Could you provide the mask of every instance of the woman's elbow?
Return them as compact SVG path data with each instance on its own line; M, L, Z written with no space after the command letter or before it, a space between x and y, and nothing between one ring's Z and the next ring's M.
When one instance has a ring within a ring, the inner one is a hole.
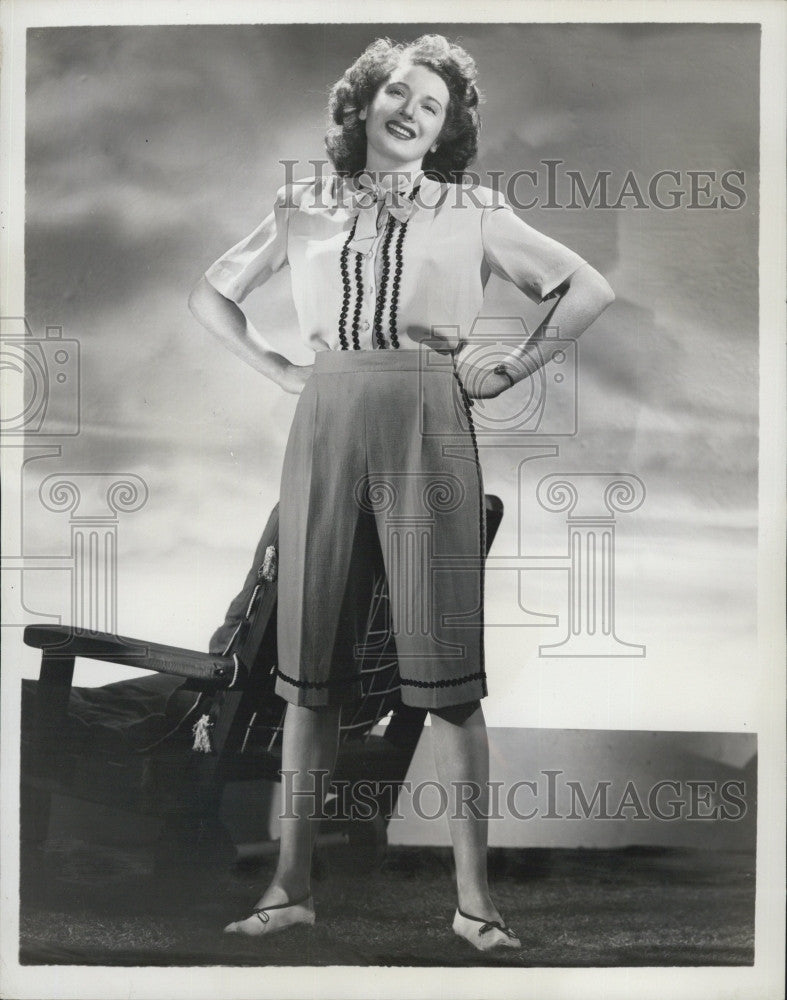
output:
M600 313L615 301L615 293L611 286L604 276L589 264L585 264L575 274L570 282L580 293L595 305Z
M608 281L602 274L593 268L591 268L591 275L593 290L595 295L601 303L602 309L610 305L615 301L615 293Z
M599 274L598 290L597 294L599 295L601 302L601 308L605 309L615 301L616 297L615 293L608 281L603 276Z
M191 312L198 320L204 315L206 306L210 298L215 297L215 291L203 275L196 284L192 288L188 298L188 306Z

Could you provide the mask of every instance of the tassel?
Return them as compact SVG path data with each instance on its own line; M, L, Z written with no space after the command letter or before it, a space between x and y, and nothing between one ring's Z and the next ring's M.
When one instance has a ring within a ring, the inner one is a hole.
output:
M213 724L210 720L210 716L204 713L191 729L194 735L193 751L205 753L212 753L213 749L210 737L210 729Z
M277 554L276 549L272 544L266 549L261 572L262 577L268 582L275 582L277 574Z

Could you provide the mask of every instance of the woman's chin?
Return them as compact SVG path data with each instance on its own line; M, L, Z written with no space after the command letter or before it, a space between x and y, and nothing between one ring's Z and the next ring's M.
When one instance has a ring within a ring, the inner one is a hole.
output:
M420 162L425 154L412 140L396 140L387 136L387 141L374 147L370 147L370 152L373 148L377 156L399 164L409 164L415 162Z

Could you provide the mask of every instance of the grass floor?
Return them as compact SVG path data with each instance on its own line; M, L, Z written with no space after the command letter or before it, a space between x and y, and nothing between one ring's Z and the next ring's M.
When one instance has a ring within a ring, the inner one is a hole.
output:
M665 849L492 851L489 857L494 896L508 923L519 932L523 950L483 956L451 933L454 899L450 851L439 849L392 847L379 870L358 870L325 850L317 862L314 889L317 922L313 928L295 928L267 939L250 941L220 933L225 923L247 916L272 868L272 860L189 873L173 870L166 879L153 871L149 855L140 850L90 846L74 841L50 845L44 854L26 861L21 883L20 962L27 964L223 966L470 966L474 965L534 967L747 965L754 959L754 858L748 854Z

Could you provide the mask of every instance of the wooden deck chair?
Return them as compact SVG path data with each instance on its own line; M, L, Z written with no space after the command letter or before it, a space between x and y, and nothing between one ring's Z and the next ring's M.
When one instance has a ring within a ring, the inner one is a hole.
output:
M273 692L276 657L276 551L278 536L278 504L261 535L247 578L204 653L116 635L80 631L67 626L31 625L25 629L24 642L43 651L39 679L23 682L21 834L27 846L44 846L49 832L52 794L58 794L163 819L159 856L169 865L174 854L200 852L202 859L232 860L237 854L220 819L222 797L228 783L280 779L282 724L286 703ZM387 824L419 739L427 711L401 704L395 645L389 629L387 584L380 564L374 567L368 613L361 638L367 650L361 670L363 695L352 713L343 713L334 789L346 790L361 779L377 787L377 813L369 819L348 818L346 794L329 796L331 819L325 836L342 839L355 863L378 863L385 849ZM152 674L91 689L71 689L76 657L134 666ZM487 552L502 518L502 503L497 497L486 495ZM383 730L372 732L385 717L390 719Z

